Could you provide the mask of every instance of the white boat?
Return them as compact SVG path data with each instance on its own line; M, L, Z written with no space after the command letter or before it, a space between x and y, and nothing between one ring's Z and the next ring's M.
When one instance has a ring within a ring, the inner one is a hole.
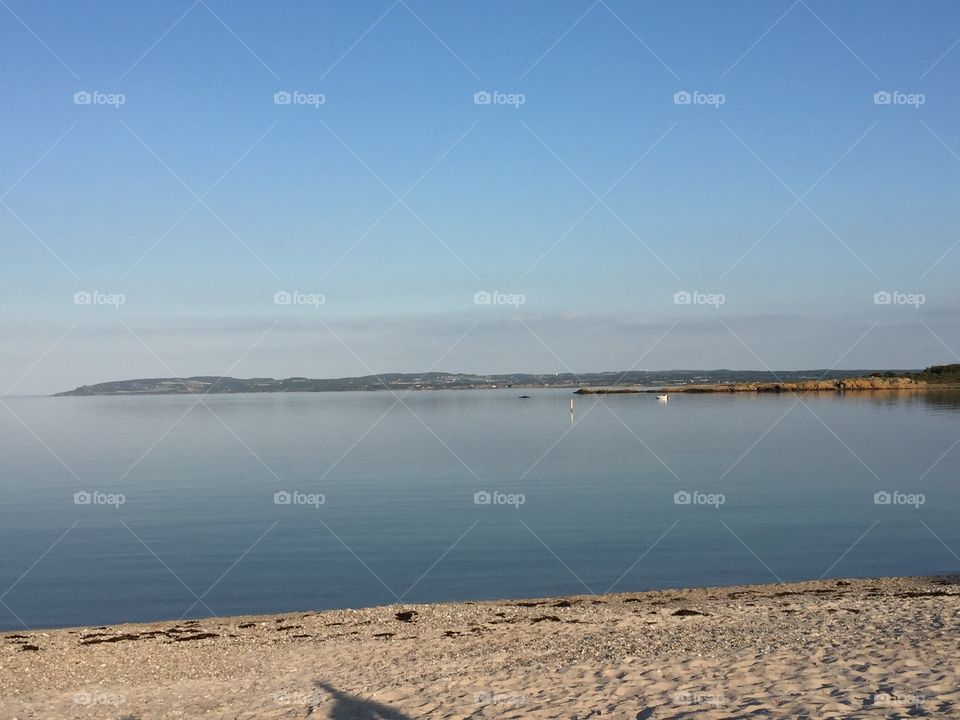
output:
M657 401L667 402L668 400L668 395L666 394L661 394L657 395Z

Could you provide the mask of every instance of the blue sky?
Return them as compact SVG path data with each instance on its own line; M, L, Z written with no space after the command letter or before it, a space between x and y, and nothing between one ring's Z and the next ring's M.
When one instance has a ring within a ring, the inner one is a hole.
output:
M0 10L0 153L0 240L3 246L0 389L18 395L125 377L190 374L337 376L385 371L586 371L628 368L910 367L955 360L960 348L956 273L960 257L960 129L955 120L960 109L960 7L950 2L508 2L112 2L61 3L8 0ZM273 295L283 291L324 296L323 305L277 305ZM483 291L521 295L524 303L476 305L473 295ZM323 104L274 104L275 92L323 95ZM520 95L523 104L474 104L475 92ZM679 292L724 302L676 304ZM899 293L889 305L873 302L877 292ZM77 92L99 93L89 105L74 102ZM76 305L78 291L104 300ZM677 105L674 94L687 92L695 101Z

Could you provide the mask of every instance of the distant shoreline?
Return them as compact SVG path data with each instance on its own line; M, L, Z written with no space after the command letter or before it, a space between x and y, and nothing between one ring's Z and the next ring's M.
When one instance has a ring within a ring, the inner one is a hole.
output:
M544 388L571 389L596 387L653 388L665 386L683 386L726 385L742 383L802 382L826 378L839 380L865 376L870 370L737 371L721 369L715 370L615 371L583 373L526 373L480 374L435 372L423 373L388 373L355 377L313 379L304 377L243 379L217 376L146 378L112 381L77 387L53 396L215 394L305 392L331 392L385 390L392 391L457 389L523 389Z
M192 395L219 394L316 392L499 389L576 389L576 394L628 394L632 393L803 392L882 390L960 389L960 364L928 366L924 371L816 370L780 371L726 370L709 370L615 371L584 373L526 373L484 374L435 372L419 373L386 373L355 377L313 379L304 377L243 379L224 376L203 376L131 379L82 386L53 396Z

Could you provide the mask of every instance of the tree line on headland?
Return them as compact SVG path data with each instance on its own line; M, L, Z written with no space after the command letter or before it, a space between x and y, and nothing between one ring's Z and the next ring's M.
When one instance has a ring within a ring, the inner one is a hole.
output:
M821 370L783 371L689 370L527 374L523 373L482 375L463 373L397 373L330 379L312 379L303 377L242 379L218 376L197 376L185 378L154 378L113 381L83 386L57 394L63 396L302 392L378 390L494 389L499 388L579 388L581 392L642 392L644 388L667 386L673 391L699 392L750 391L890 389L931 385L960 384L960 364L931 366L922 371Z

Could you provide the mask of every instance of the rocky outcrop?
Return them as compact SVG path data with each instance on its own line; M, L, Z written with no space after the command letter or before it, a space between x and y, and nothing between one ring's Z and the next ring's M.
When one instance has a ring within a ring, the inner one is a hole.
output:
M793 382L745 383L701 385L690 385L647 390L648 393L707 393L740 392L774 393L789 392L833 392L887 390L917 389L925 387L926 383L907 378L864 377L855 378Z

